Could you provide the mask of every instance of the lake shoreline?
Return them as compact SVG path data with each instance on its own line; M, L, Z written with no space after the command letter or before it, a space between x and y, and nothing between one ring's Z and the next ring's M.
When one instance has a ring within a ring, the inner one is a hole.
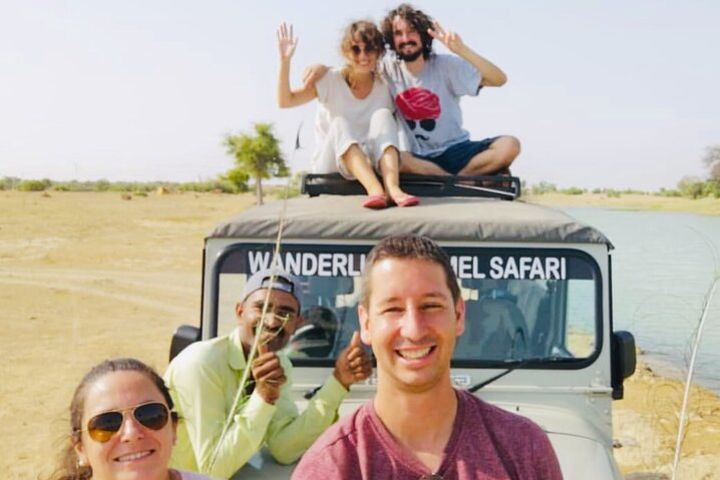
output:
M558 207L599 207L609 209L634 210L664 212L681 212L704 215L720 216L720 198L711 198L707 197L696 199L692 199L681 197L667 197L649 194L626 194L614 195L586 193L577 195L554 193L537 195L530 194L521 196L521 201L547 206Z
M640 353L635 374L625 381L625 398L613 403L614 440L616 445L614 453L623 473L668 475L642 478L670 478L679 421L679 413L685 386L684 381L665 376L655 370L651 360ZM720 396L709 390L694 383L691 390L685 436L682 445L678 478L709 479L717 478L720 473Z

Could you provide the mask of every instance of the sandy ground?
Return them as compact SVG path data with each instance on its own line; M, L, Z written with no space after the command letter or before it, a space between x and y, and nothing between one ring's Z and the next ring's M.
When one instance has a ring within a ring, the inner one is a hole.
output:
M4 479L35 479L50 472L68 423L67 408L75 385L90 366L105 358L124 355L138 357L162 371L166 367L170 336L180 323L198 324L200 303L200 272L203 238L216 222L234 215L252 203L251 196L176 194L122 199L119 193L34 193L0 192L0 320L3 332L0 338L0 421L3 433L0 445L0 476ZM627 384L626 399L615 403L616 457L629 478L665 478L657 475L645 476L640 473L669 473L678 420L676 411L682 395L680 383L656 376L643 366ZM693 408L685 444L680 479L720 479L720 442L720 402L717 397L699 389L693 392Z

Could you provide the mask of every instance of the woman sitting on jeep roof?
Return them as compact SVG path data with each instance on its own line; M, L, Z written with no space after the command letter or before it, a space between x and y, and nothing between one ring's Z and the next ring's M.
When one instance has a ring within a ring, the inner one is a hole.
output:
M399 186L399 162L397 125L393 116L394 106L387 87L376 72L377 63L384 51L384 41L381 33L373 23L368 21L355 21L348 26L341 42L341 51L348 63L342 68L332 69L313 86L306 85L299 90L291 90L289 82L290 61L297 45L297 39L293 34L292 26L281 24L278 30L278 41L281 65L278 88L278 102L281 109L305 104L316 97L319 101L316 123L317 144L313 159L315 173L329 173L338 172L347 179L356 178L365 189L368 195L362 205L367 208L379 209L388 207L391 202L403 207L413 206L419 203L418 198L404 192ZM384 186L378 179L374 171L380 171Z

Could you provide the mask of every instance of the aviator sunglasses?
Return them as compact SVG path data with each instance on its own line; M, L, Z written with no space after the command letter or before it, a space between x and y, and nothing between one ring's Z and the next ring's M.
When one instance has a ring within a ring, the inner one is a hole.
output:
M168 407L162 403L157 402L153 402L121 410L104 412L93 417L88 421L87 427L87 431L90 437L97 442L104 443L110 440L114 434L120 430L124 421L125 412L130 411L137 422L149 429L158 431L165 427L170 417L170 413Z
M367 55L369 55L376 52L376 49L372 46L366 44L362 47L358 45L353 45L350 47L353 55L356 56L360 55L361 52L363 52Z

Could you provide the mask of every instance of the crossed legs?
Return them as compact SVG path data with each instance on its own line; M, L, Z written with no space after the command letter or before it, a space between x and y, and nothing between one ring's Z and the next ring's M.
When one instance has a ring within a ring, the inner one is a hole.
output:
M494 141L487 150L475 155L470 161L458 174L462 176L483 175L491 175L507 170L514 160L520 154L520 143L518 139L512 136L501 136Z
M520 152L520 141L514 136L501 136L496 139L487 149L473 156L465 167L460 170L456 175L465 176L498 174L508 169ZM407 152L401 152L402 167L401 172L406 173L412 173L426 175L450 175L450 173L431 161L418 158Z

